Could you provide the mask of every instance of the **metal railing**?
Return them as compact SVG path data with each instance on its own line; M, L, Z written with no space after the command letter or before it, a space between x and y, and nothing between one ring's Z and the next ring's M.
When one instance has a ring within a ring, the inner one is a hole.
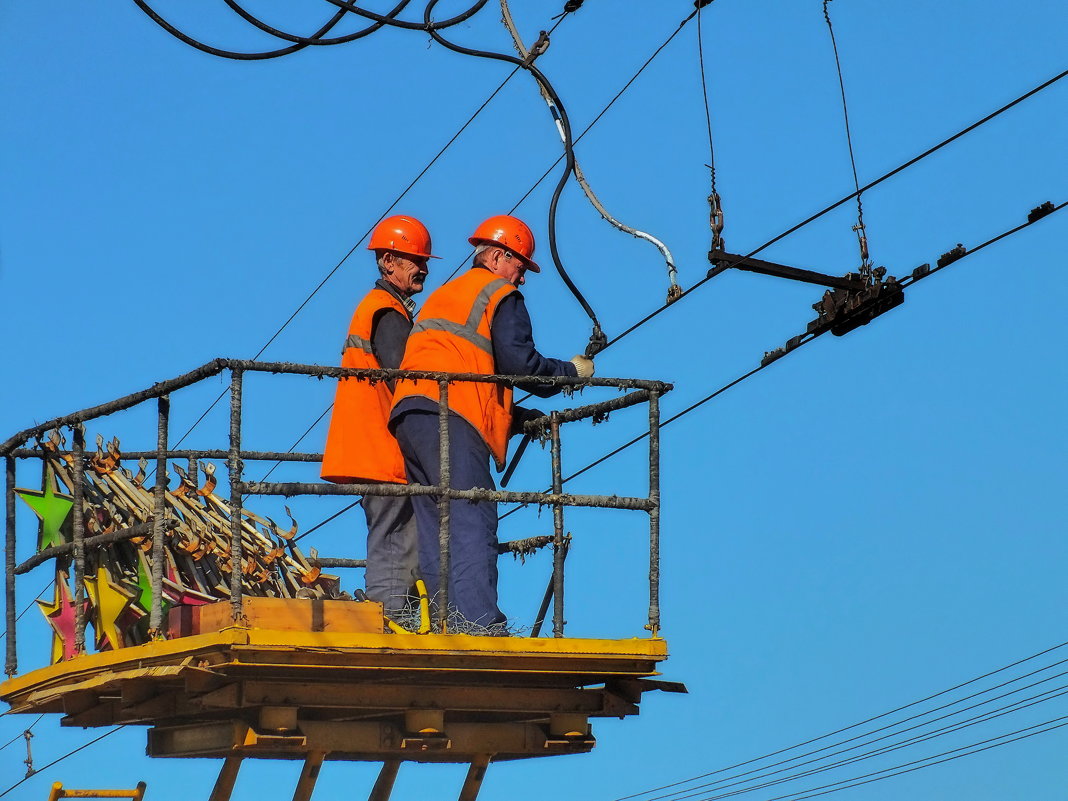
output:
M448 602L450 535L449 501L457 499L552 506L554 557L551 594L554 599L553 635L564 635L564 507L579 507L639 510L649 514L649 601L647 629L655 636L660 627L659 592L659 398L673 387L662 382L634 379L506 376L415 371L359 369L218 358L186 374L155 384L150 388L22 430L0 444L6 470L5 597L6 619L6 674L17 673L15 578L50 559L73 555L76 653L85 652L85 562L86 550L151 534L151 605L148 628L158 637L163 637L164 546L167 533L180 523L166 517L167 459L225 460L228 466L231 573L229 591L234 620L242 616L243 576L242 499L244 495L393 496L429 495L438 497L441 596L435 610L436 631L444 631ZM245 373L282 374L378 381L410 378L435 381L439 389L440 485L247 482L244 478L244 460L288 462L321 462L322 454L242 450L243 388ZM552 474L549 492L451 488L450 484L448 386L458 382L480 382L526 388L549 385L563 390L599 387L626 390L626 394L605 401L553 412L524 424L525 433L550 442ZM155 400L158 442L155 450L126 452L120 459L155 459L154 505L151 520L99 535L87 536L84 506L86 457L83 424ZM601 420L610 412L646 403L649 411L649 492L647 497L571 494L563 492L561 425L586 419ZM49 547L16 566L16 460L69 457L74 466L71 542ZM229 441L227 450L169 449L170 393L225 372L229 370ZM65 428L72 430L70 451L26 446L30 441ZM359 560L323 560L323 565L355 566Z

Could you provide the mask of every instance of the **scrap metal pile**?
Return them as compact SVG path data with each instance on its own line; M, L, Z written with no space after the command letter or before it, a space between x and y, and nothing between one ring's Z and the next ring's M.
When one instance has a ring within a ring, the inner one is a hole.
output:
M87 542L83 608L94 630L96 650L107 650L144 643L157 634L147 627L153 599L150 578L153 547L150 526L144 526L145 535L92 545L95 537L154 522L154 498L151 485L145 486L147 461L141 459L137 475L125 467L117 438L105 444L98 435L97 448L80 471L57 432L40 444L51 456L45 459L42 490L16 489L17 494L32 508L40 520L38 552L43 557L56 548L54 600L37 602L53 631L52 662L58 662L77 655L75 640L75 595L70 584L71 549L62 547L72 541L73 482L83 480L83 517ZM233 567L230 545L231 520L229 504L215 493L214 463L190 463L191 471L172 463L179 484L164 493L166 526L162 604L165 615L173 607L201 605L229 599ZM310 562L294 544L298 526L287 508L291 526L287 529L246 509L240 509L242 542L241 581L243 595L289 598L340 598L338 577L324 574L316 564L313 549ZM197 475L202 469L205 483L199 487Z

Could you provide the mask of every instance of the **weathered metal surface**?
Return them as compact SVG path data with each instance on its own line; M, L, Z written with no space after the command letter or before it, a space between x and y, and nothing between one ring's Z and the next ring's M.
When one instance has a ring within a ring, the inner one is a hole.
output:
M149 621L150 636L162 636L161 631L163 627L162 615L164 558L165 558L164 541L165 528L164 520L168 482L166 449L168 445L168 439L170 404L169 396L164 395L157 398L157 440L156 481L153 492L152 553L150 585L152 594Z
M553 582L554 604L553 627L554 638L564 637L564 537L563 504L553 503L554 536ZM553 496L562 496L562 462L560 432L560 413L553 411L550 416L552 492Z
M438 409L439 459L439 485L438 515L439 563L438 590L436 597L430 599L434 612L435 631L445 633L449 607L449 594L451 522L450 506L451 498L451 465L450 456L449 405L448 400L449 382L443 379L438 381L439 400Z
M5 672L8 677L17 673L16 612L15 552L16 542L16 522L15 499L16 467L15 458L8 456L5 460L5 504L6 512L5 535L5 605L6 639Z
M232 563L230 593L233 620L238 620L241 614L242 602L242 581L243 543L241 533L242 494L241 490L243 463L240 457L243 372L239 369L231 369L230 399L229 447L228 464L230 483L230 496L229 500L231 533L230 552Z
M154 522L144 522L111 532L84 538L83 545L87 549L97 546L116 543L151 534L155 526ZM24 574L41 564L52 559L70 554L74 549L74 543L67 543L62 545L50 547L33 555L12 569L15 575ZM162 526L165 531L173 530L180 524L176 519L162 520Z
M74 503L72 511L73 547L74 558L75 646L76 653L84 653L85 647L86 611L84 601L85 587L84 583L85 573L84 518L83 506L84 490L84 430L80 423L73 425L73 469L72 492Z
M245 482L239 487L244 494L255 495L281 495L287 497L299 495L322 495L341 496L362 495L385 496L447 495L451 499L547 505L559 504L570 506L648 511L650 504L649 499L640 497L561 494L480 489L461 490L412 484L408 485L384 484L348 484Z

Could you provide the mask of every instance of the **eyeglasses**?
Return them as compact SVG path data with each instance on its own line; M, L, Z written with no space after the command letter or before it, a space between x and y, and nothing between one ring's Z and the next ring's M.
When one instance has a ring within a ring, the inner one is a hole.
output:
M511 260L516 260L521 262L520 269L524 272L527 268L527 262L518 255L508 250L502 248L502 252L504 253L505 257Z

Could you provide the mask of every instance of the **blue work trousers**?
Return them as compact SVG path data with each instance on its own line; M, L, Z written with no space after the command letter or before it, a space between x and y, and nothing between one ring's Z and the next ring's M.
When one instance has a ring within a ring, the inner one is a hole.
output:
M497 504L493 502L476 502L453 500L450 504L450 568L448 594L449 606L469 622L488 627L503 624L507 619L497 606ZM404 457L409 483L433 486L440 482L438 415L432 412L414 410L403 414L395 423L395 434ZM496 488L489 470L490 454L486 443L474 428L458 416L449 415L450 486L455 489ZM432 599L438 594L440 562L438 496L414 496L412 500L418 531L420 572Z
M393 617L404 610L410 600L415 598L414 586L418 575L418 539L416 523L410 498L365 495L362 502L367 524L367 563L365 571L366 595L372 600L382 603L386 615Z

